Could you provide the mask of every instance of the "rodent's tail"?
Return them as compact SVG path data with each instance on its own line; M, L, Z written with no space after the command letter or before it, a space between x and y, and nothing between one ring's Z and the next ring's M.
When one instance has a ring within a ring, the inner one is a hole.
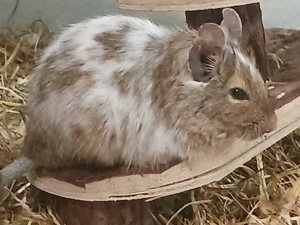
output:
M32 160L26 157L22 157L5 167L0 171L0 192L6 186L10 185L14 180L19 178L23 176L31 169L33 165Z

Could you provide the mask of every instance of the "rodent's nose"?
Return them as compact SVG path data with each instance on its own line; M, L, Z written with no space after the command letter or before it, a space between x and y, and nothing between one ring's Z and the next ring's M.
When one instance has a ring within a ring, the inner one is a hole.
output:
M276 113L274 113L270 115L268 119L268 123L266 127L265 128L265 133L269 133L275 130L277 126L277 118L275 114Z
M266 128L265 129L265 133L271 133L269 132L273 131L272 127L270 126Z

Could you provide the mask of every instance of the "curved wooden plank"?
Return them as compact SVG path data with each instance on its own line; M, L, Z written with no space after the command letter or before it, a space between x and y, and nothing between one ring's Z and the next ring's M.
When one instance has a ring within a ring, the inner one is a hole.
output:
M228 7L248 4L261 2L258 0L197 0L199 1L193 0L162 0L164 1L158 0L118 0L118 4L121 9L137 10L156 11L185 11L194 10L211 9Z
M230 148L226 149L216 149L199 153L199 158L194 160L190 163L184 162L173 167L160 174L133 175L111 178L86 184L85 188L74 185L63 181L48 177L38 177L34 172L28 175L29 181L38 188L47 192L63 197L86 201L109 201L139 199L151 199L169 195L185 191L199 187L222 178L255 156L263 151L294 130L300 127L300 115L299 111L300 105L300 96L275 111L278 117L278 126L276 130L262 138L252 141L246 141L236 140Z

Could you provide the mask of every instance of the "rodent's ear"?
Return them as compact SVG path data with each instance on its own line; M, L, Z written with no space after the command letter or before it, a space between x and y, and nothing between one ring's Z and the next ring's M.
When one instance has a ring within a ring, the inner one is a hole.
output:
M229 8L225 8L222 12L223 16L223 20L220 25L223 29L225 31L226 37L226 42L231 42L236 44L240 44L242 40L242 22L239 15L238 14L234 9Z
M195 81L204 82L208 82L211 77L208 76L209 74L207 70L207 66L212 58L216 58L221 53L225 46L225 36L224 32L220 26L216 24L212 23L206 23L199 27L198 34L198 38L193 46L190 51L189 57L189 61L188 61L191 72Z
M226 43L225 36L225 34L223 30L219 25L212 23L206 23L199 27L198 34L199 36L197 42L198 45L201 49L201 54L210 55L215 55L220 53L223 49Z
M206 65L205 58L201 56L200 51L200 49L198 45L194 45L191 49L189 55L189 60L188 62L189 68L193 77L194 82L195 81L202 82L206 82L211 78L206 75L208 75Z
M246 50L248 51L246 51L248 58L249 56L249 60L255 65L256 65L256 57L254 47L252 45L248 45Z

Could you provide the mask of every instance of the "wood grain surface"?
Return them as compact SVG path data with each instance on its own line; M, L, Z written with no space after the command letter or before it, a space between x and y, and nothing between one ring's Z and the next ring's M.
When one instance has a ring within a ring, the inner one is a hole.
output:
M247 4L261 2L258 0L162 0L118 0L118 4L121 9L139 10L160 11L182 11L193 10L210 9L227 7Z

